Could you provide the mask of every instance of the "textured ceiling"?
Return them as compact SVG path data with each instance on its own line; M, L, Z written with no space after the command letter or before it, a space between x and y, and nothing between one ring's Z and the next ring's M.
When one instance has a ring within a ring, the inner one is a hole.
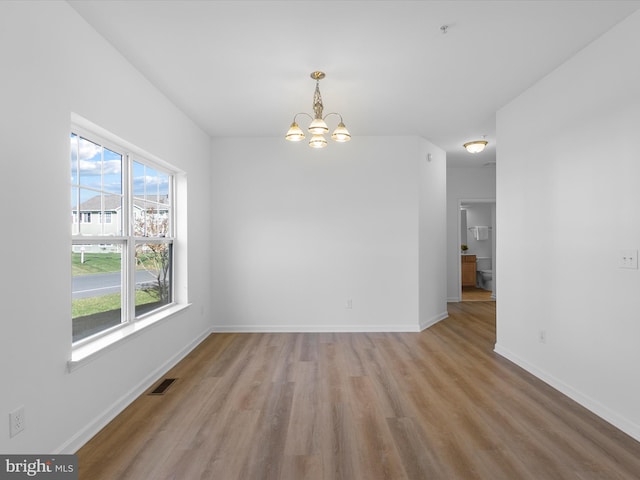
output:
M355 141L363 135L420 135L445 149L451 166L482 165L495 161L496 140L495 115L497 110L640 7L639 1L503 1L184 1L69 1L73 8L169 98L211 136L284 136L295 112L311 111L314 81L309 78L310 71L321 70L328 74L320 84L326 112L340 112ZM463 142L480 138L485 134L490 144L485 152L471 156L462 149Z

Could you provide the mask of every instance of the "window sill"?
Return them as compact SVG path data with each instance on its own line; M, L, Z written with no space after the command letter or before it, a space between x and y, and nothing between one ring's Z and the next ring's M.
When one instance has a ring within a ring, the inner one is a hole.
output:
M149 327L156 325L178 313L188 308L191 304L175 304L159 312L150 315L133 323L124 326L110 333L78 346L72 348L71 358L67 363L69 372L73 371L113 349L123 342L133 338Z

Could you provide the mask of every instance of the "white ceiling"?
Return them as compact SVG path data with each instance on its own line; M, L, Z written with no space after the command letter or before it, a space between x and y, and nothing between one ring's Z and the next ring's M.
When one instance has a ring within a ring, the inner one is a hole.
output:
M495 161L496 132L494 112L640 7L640 1L591 0L545 1L317 1L216 1L126 0L90 1L70 0L72 7L182 110L212 136L283 136L296 112L310 112L315 83L308 75L316 69L327 73L320 85L326 112L339 111L356 142L359 135L419 135L446 149L449 166L482 165ZM490 144L485 152L473 156L462 149L463 142L481 138L484 134ZM442 33L442 25L448 25L447 33Z

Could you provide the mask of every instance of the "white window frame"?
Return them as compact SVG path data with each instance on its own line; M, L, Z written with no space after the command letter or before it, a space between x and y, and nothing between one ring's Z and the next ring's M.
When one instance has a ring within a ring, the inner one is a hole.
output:
M187 214L183 209L177 209L178 185L186 190L186 181L184 173L169 164L98 127L76 115L72 115L72 123L70 132L123 155L122 160L122 236L72 234L72 246L83 244L115 244L122 245L122 280L121 284L122 300L121 323L78 341L72 343L72 353L68 365L70 372L98 354L108 350L121 341L133 335L137 335L146 327L168 318L190 305L186 302L186 275L180 275L180 285L176 285L176 267L183 259L176 253L185 248L179 245L177 230L179 222L177 216L179 210L181 215ZM132 171L134 161L156 170L170 177L169 197L169 233L164 237L145 237L135 236L134 229ZM135 293L135 264L136 246L140 243L169 243L172 250L170 268L170 302L147 313L136 316ZM179 288L181 292L178 299L176 293ZM78 212L78 220L81 220L82 213Z

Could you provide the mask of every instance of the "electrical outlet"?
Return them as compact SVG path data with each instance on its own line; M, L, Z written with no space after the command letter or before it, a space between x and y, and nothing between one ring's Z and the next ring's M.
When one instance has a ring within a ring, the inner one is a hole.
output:
M10 423L10 437L13 437L25 429L25 419L24 406L21 406L9 413Z
M638 269L638 250L630 249L625 250L620 250L618 264L619 262L619 268L634 269Z
M351 309L353 308L353 304L352 299L347 299L345 308L347 309Z

